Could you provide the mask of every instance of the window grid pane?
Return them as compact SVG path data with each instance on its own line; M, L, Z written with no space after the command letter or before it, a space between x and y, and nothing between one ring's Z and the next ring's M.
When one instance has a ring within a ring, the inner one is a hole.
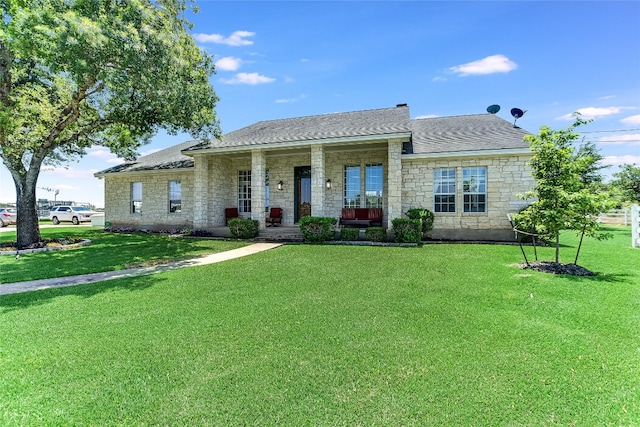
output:
M434 212L445 213L451 213L456 212L455 200L456 184L456 168L449 168L447 169L436 169L434 172Z
M382 164L367 164L365 171L365 183L366 205L367 208L383 208L383 168Z
M238 209L239 213L251 213L251 170L247 171L238 171Z
M463 168L463 212L477 213L486 212L486 167Z
M142 201L142 182L132 182L131 187L131 212L137 214L141 213Z
M344 191L344 207L356 208L360 207L360 166L345 166Z
M181 213L181 181L169 181L169 213Z

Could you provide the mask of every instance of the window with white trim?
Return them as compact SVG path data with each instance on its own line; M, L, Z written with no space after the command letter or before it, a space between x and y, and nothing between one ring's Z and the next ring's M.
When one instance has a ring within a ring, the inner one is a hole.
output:
M181 181L169 181L169 213L181 213Z
M367 164L365 170L365 184L366 206L368 208L383 208L383 164Z
M142 182L131 182L131 213L137 214L141 213L142 201Z
M451 213L456 212L456 205L455 201L456 193L456 168L449 168L445 169L434 169L434 212L439 213Z
M251 171L249 170L247 171L238 171L238 210L240 214L245 213L251 213Z
M486 167L472 167L463 169L463 212L478 213L482 213L486 212L486 200L487 196L486 177Z
M360 207L360 197L361 191L360 187L361 183L360 174L360 165L345 165L344 170L344 207L351 208L356 208Z

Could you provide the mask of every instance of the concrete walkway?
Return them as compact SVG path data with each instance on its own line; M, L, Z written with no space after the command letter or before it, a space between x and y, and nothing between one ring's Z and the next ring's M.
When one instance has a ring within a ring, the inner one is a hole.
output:
M153 274L188 267L205 265L225 261L250 255L278 247L283 243L257 243L248 246L228 251L217 253L202 257L179 261L147 267L143 267L107 272L89 274L31 281L19 282L4 284L0 284L0 295L4 295L45 289L71 286L102 281L122 278Z

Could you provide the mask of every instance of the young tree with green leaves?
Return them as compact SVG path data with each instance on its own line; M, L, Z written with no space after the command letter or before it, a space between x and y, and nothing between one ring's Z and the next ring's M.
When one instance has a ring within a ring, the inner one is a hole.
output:
M107 147L118 156L128 159L161 128L172 134L182 131L190 132L194 138L206 138L220 135L215 112L217 97L209 81L215 70L211 57L198 48L188 31L192 26L184 16L192 7L183 0L0 0L0 157L14 179L18 207L17 243L20 248L40 241L36 208L35 190L41 167L70 161L86 154L86 149L95 145Z
M610 202L606 194L590 192L589 184L598 180L593 174L596 169L597 159L583 151L576 154L574 145L579 135L574 129L589 122L582 119L577 115L574 123L565 130L552 130L547 126L541 127L539 134L525 136L534 154L531 161L532 173L536 181L534 189L523 196L526 199L533 199L531 205L517 215L517 222L522 226L535 230L544 238L555 242L555 262L559 262L559 238L561 230L570 229L578 231L581 235L581 239L574 263L577 263L583 235L605 238L604 234L598 233L599 224L597 220L598 214L609 209Z

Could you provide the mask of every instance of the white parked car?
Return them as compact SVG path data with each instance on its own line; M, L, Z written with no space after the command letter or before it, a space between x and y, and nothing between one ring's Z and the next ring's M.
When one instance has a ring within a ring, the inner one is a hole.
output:
M56 225L63 221L72 222L75 226L83 222L91 221L91 216L99 213L82 206L55 206L50 212L49 216L55 226Z
M17 212L15 209L9 208L0 208L0 227L4 227L7 225L11 224L15 224L17 220Z

